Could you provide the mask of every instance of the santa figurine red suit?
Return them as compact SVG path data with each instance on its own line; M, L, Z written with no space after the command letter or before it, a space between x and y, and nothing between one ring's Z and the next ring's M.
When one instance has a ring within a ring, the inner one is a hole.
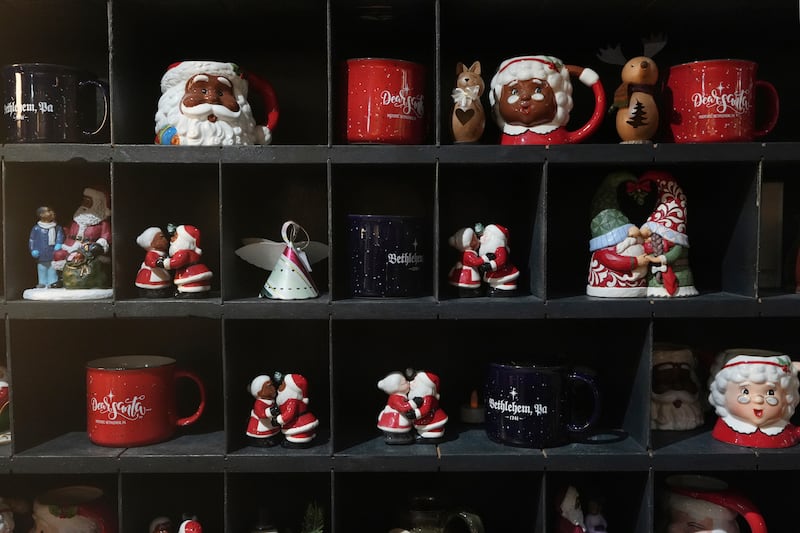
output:
M448 239L448 244L460 252L459 259L449 272L448 281L450 285L457 288L459 296L464 297L481 296L482 279L478 267L485 262L478 254L479 240L473 228L466 227L460 229Z
M172 293L172 277L168 271L162 267L157 266L158 262L166 257L169 246L169 242L159 227L149 227L138 236L135 242L146 251L145 257L141 264L135 280L135 285L139 290L140 295L146 297L169 297Z
M177 289L178 296L190 298L205 297L210 289L210 284L213 274L206 265L200 262L202 251L200 247L200 231L193 225L178 225L172 235L168 257L162 260L157 261L157 265L174 272L173 282Z
M65 228L65 238L61 249L54 253L54 267L58 270L63 270L66 261L70 255L77 251L88 250L105 262L109 262L107 255L109 253L112 239L111 224L109 218L111 214L110 203L105 192L91 187L86 187L83 191L83 197L82 202L73 215L73 219L68 228Z
M498 224L489 224L484 228L480 238L480 246L478 252L483 263L479 268L484 280L488 285L488 296L512 296L516 294L517 288L517 281L520 275L519 269L511 262L509 245L510 237L508 229Z
M271 417L270 410L275 404L277 392L275 385L270 376L266 375L258 375L249 383L249 390L254 399L246 434L253 445L270 447L278 444L281 436L281 426Z
M584 515L578 491L574 486L568 486L562 497L558 502L558 510L560 515L556 520L557 522L556 533L586 533L586 528L584 522Z
M414 407L413 412L414 417L413 424L421 442L438 442L443 438L445 431L445 426L448 421L448 415L439 405L440 396L439 391L440 380L438 376L431 372L419 371L411 381L408 395Z
M410 384L404 373L397 371L392 371L377 383L377 387L388 395L387 402L383 409L378 416L377 427L383 432L386 444L411 444L415 441L412 422L414 406L410 403L408 396Z
M308 447L316 436L316 432L319 422L315 415L308 408L308 386L306 378L300 374L292 373L284 376L278 389L276 404L270 408L271 417L280 425L284 440L281 445L290 448L301 448Z
M189 519L184 521L179 525L178 533L202 533L202 526L199 521L193 519Z

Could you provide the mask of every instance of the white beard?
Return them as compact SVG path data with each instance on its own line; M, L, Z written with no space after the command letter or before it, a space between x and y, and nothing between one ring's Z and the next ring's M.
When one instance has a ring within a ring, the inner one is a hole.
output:
M176 253L182 250L192 250L196 248L184 237L179 235L175 240L170 243L169 250L169 255L172 256Z
M479 255L484 255L488 253L493 253L499 248L505 246L505 239L492 236L488 236L484 235L480 243L478 251Z
M94 213L90 212L89 208L83 207L85 206L80 206L76 211L72 219L81 226L93 226L99 224L103 219Z
M240 107L239 112L233 112L223 106L203 104L190 108L184 108L180 102L185 93L183 85L177 85L166 92L159 98L155 129L157 133L164 128L171 126L175 127L181 145L191 145L200 146L268 144L271 140L271 134L265 126L256 125L251 107L243 95L237 93L236 100ZM207 117L212 113L217 116L217 122L208 122Z
M698 395L683 391L671 390L663 393L651 395L651 428L666 430L683 430L694 429L703 423L704 417L703 410ZM680 401L680 408L674 405L674 401Z

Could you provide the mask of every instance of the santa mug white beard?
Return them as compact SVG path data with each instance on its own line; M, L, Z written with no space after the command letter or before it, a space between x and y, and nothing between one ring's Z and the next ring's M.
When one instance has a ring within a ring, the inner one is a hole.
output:
M254 75L242 73L235 64L209 61L184 61L171 66L163 76L161 82L162 95L159 100L155 120L156 144L220 146L237 145L270 144L279 116L277 99L270 83ZM217 79L232 92L238 110L232 110L218 102L201 102L193 106L183 105L190 83L198 80L202 82ZM248 93L251 86L262 100L266 116L264 124L258 124L248 101Z

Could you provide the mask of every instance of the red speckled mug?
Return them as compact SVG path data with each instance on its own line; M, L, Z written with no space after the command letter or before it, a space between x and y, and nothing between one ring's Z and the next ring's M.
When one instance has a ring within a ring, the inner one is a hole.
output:
M169 440L179 426L186 426L197 421L205 409L205 388L203 382L194 373L176 368L176 361L168 357L149 355L126 355L92 360L87 363L87 422L89 439L95 444L113 447L135 447ZM182 418L178 417L176 383L179 378L188 378L197 385L199 392L199 404L193 414Z
M779 115L779 99L776 89L771 83L757 79L757 64L751 61L734 59L718 59L699 61L672 66L669 71L666 94L669 113L669 127L676 143L729 142L749 142L764 136L774 128Z
M425 69L422 65L408 61L394 59L360 58L347 60L344 74L346 97L345 116L346 120L345 138L348 143L421 144L425 138L426 116L424 107Z

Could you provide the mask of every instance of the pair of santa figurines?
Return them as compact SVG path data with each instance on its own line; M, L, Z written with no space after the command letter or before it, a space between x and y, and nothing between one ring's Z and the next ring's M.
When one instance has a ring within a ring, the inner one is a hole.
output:
M308 381L303 375L296 373L282 374L277 372L272 375L260 374L251 380L248 389L254 400L246 433L251 444L260 447L271 447L279 444L287 448L306 448L312 445L317 435L316 429L319 425L319 420L309 408Z
M512 296L517 294L520 271L511 258L509 242L511 233L505 226L498 224L483 225L479 223L471 227L460 228L448 239L448 243L460 253L459 259L448 273L448 283L457 290L457 294L462 297L491 296L495 297Z
M682 188L669 172L661 170L648 170L638 177L629 172L613 172L604 179L592 202L590 251L591 255L586 295L598 297L652 297L665 298L694 296L698 294L689 263L689 241L687 233L687 200ZM628 194L641 204L654 186L656 190L657 202L644 224L638 226L631 221L618 202L619 193Z
M377 428L382 430L386 444L410 444L415 442L437 444L444 438L446 424L449 418L440 405L440 380L438 375L429 371L416 371L407 368L405 371L393 371L377 382L377 387L388 395L386 404L378 415Z
M183 224L175 226L170 224L166 232L157 226L148 227L136 239L137 244L145 250L145 256L141 264L135 280L140 296L152 298L161 298L173 296L184 298L202 298L209 295L213 273L202 261L201 234L196 226Z

